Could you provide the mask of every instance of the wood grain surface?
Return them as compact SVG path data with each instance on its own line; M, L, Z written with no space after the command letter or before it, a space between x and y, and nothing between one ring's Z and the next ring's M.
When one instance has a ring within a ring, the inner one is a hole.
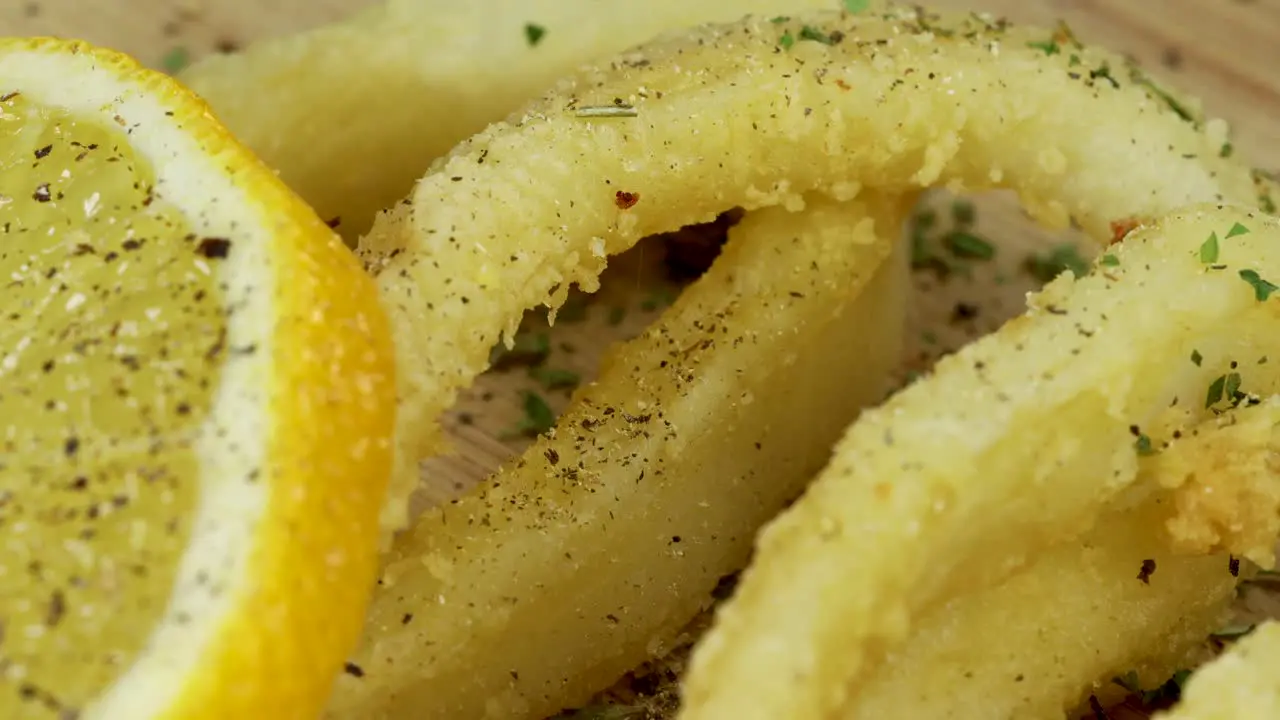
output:
M988 11L1018 21L1050 26L1059 19L1067 21L1080 38L1132 55L1161 79L1202 98L1210 114L1226 119L1233 127L1236 151L1262 169L1280 169L1280 0L933 0L935 6ZM15 35L47 34L77 37L126 51L155 67L191 60L206 53L231 51L252 41L325 23L372 4L374 0L4 0L0 5L0 34ZM940 355L993 328L1021 309L1024 293L1040 281L1025 269L1064 238L1047 238L1028 223L1004 196L978 198L980 232L1001 246L998 260L945 280L927 272L917 273L910 339L901 374L923 370ZM556 412L568 402L570 388L548 387L547 377L520 366L487 374L445 419L456 445L454 454L428 462L419 505L436 502L475 483L526 446L529 439L513 431L525 415L528 393L538 392ZM548 329L530 316L531 331L548 336L538 367L589 381L608 345L635 334L660 313L674 289L653 283L653 253L646 259L644 247L611 266L604 296L582 301L582 320ZM1260 598L1252 609L1274 613L1277 605ZM949 199L935 199L941 212L948 212Z

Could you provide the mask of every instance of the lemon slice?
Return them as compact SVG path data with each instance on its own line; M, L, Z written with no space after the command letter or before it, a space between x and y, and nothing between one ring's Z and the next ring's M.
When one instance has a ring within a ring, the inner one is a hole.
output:
M389 331L372 283L329 228L219 125L194 94L123 56L69 41L0 39L0 537L0 718L285 718L317 716L359 630L376 563L379 514L390 469L394 398Z

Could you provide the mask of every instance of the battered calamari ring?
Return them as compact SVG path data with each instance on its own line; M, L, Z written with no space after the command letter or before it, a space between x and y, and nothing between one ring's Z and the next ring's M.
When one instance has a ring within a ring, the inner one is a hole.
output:
M500 331L512 331L524 309L541 303L560 304L574 282L591 291L608 255L624 251L643 236L709 220L728 207L800 206L811 190L845 200L870 187L894 196L932 185L1013 188L1038 219L1061 226L1071 218L1102 242L1137 218L1154 217L1197 201L1256 202L1259 189L1248 170L1218 156L1227 136L1223 122L1204 120L1115 55L1079 46L1069 37L972 16L952 20L914 10L867 16L829 12L784 19L755 18L663 40L568 81L513 122L497 124L459 147L420 182L411 200L381 218L359 245L398 327L401 392L398 487L402 498L416 481L415 462L442 447L436 418L481 370Z
M351 241L367 230L376 213L407 195L430 162L490 123L498 121L584 63L596 61L669 30L711 21L731 21L751 13L768 14L836 6L836 0L616 0L388 0L345 21L304 33L259 43L240 53L207 57L181 74L181 80L210 102L221 121L271 166L325 218L339 218L338 230Z
M1262 551L1270 554L1280 516L1280 476L1271 468L1280 446L1280 397L1263 403L1229 410L1185 431L1139 470L1140 492L1127 492L1123 506L1136 495L1147 495L1137 506L1107 510L1081 539L1055 544L1003 583L945 600L919 617L903 645L892 648L858 685L856 694L841 710L840 717L858 720L891 717L947 717L953 720L1054 717L1082 707L1090 695L1124 694L1111 678L1132 676L1138 685L1157 689L1202 646L1205 638L1223 626L1239 580L1249 577L1249 568L1237 559Z
M680 631L709 603L719 579L745 565L756 530L794 499L829 456L830 448L860 408L883 399L901 355L907 281L906 255L893 243L912 199L875 200L869 196L845 203L815 198L801 214L776 208L747 213L710 269L641 337L619 347L605 363L598 381L580 390L554 430L472 495L428 514L393 546L370 611L362 648L350 659L362 672L339 680L330 715L343 718L540 718L585 701L661 649L675 645Z
M911 624L945 599L991 586L1043 549L1076 536L1110 505L1154 490L1135 482L1143 465L1160 462L1161 449L1217 413L1280 392L1280 371L1265 359L1280 328L1270 277L1280 280L1280 220L1243 210L1201 206L1139 229L1101 258L1093 274L1077 281L1065 275L1032 299L1029 313L938 364L936 374L904 390L879 409L864 414L837 447L833 460L801 500L762 532L753 564L697 651L687 681L683 719L829 717L853 701L870 665L904 638Z

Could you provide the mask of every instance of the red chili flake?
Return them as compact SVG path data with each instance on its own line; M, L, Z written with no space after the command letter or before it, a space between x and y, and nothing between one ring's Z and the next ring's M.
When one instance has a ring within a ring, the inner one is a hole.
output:
M1132 231L1141 224L1141 220L1134 218L1121 219L1110 223L1110 228L1112 232L1111 245L1119 242Z
M620 209L626 210L631 208L637 204L641 194L623 191L618 191L615 195L615 205Z
M842 79L837 78L834 82L837 86L843 90L851 90L851 86Z

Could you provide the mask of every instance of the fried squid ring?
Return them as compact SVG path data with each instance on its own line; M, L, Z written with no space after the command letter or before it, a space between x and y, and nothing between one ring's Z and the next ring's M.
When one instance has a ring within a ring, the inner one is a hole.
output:
M830 447L861 407L882 399L901 354L907 280L906 253L891 252L911 199L866 199L842 203L815 198L801 214L777 208L750 213L732 230L722 255L651 328L607 358L598 381L580 390L554 430L475 494L429 513L415 529L397 539L371 607L362 648L350 660L361 672L340 679L330 710L331 718L538 718L584 700L674 641L683 627L708 604L719 579L745 565L756 530L796 496L829 455Z
M1158 531L1165 512L1161 497L1132 509L1108 512L1079 540L1061 543L1036 556L1029 566L998 585L953 598L923 614L904 643L888 652L858 685L856 694L836 717L857 720L946 717L950 720L1007 720L1058 717L1084 705L1092 693L1103 694L1111 679L1134 672L1154 688L1184 665L1190 650L1200 647L1208 635L1224 625L1228 606L1235 596L1236 580L1229 572L1229 555L1183 556L1170 551L1168 538ZM1156 568L1140 580L1142 567Z
M1238 580L1247 576L1238 558L1272 550L1280 517L1280 474L1272 467L1280 450L1280 397L1259 405L1232 409L1183 431L1149 463L1142 464L1138 480L1147 495L1136 507L1108 510L1080 540L1056 544L1003 583L950 599L922 615L903 644L889 651L858 686L856 696L841 710L840 717L859 720L897 716L984 720L1056 716L1083 706L1091 694L1119 696L1121 689L1111 678L1132 676L1140 686L1157 688L1202 647L1205 638L1225 625Z
M1155 217L1195 201L1256 202L1258 189L1248 170L1218 156L1227 136L1223 122L1203 121L1119 57L1044 33L970 15L956 20L913 10L874 15L818 13L787 19L754 18L662 40L574 78L509 122L497 124L462 145L422 180L408 202L381 218L359 246L398 328L401 389L398 487L402 498L416 481L415 462L442 448L436 419L483 368L499 331L512 332L523 309L545 302L558 306L574 282L591 291L608 255L626 250L642 237L709 220L728 207L800 206L811 190L848 200L865 187L900 195L931 185L1013 188L1036 218L1060 226L1073 217L1092 237L1106 241L1137 218ZM393 504L387 520L402 518Z
M771 14L835 6L836 0L651 0L644 2L588 0L390 0L341 22L296 35L258 43L240 53L207 57L180 74L182 80L210 103L219 118L325 218L339 218L338 231L351 241L366 232L376 213L403 198L430 163L459 142L505 116L584 63L597 61L666 31L712 21L732 21L750 13Z
M683 718L830 717L855 700L871 667L905 638L911 625L944 600L993 585L1041 551L1076 536L1128 492L1150 491L1137 482L1140 467L1157 462L1166 445L1222 410L1280 392L1280 374L1266 358L1280 329L1270 278L1280 278L1280 221L1257 212L1206 206L1179 213L1136 231L1101 259L1093 274L1077 281L1066 275L1032 298L1028 314L939 363L935 374L904 390L879 409L865 413L836 448L834 458L800 501L761 532L753 565L696 652L687 682Z

